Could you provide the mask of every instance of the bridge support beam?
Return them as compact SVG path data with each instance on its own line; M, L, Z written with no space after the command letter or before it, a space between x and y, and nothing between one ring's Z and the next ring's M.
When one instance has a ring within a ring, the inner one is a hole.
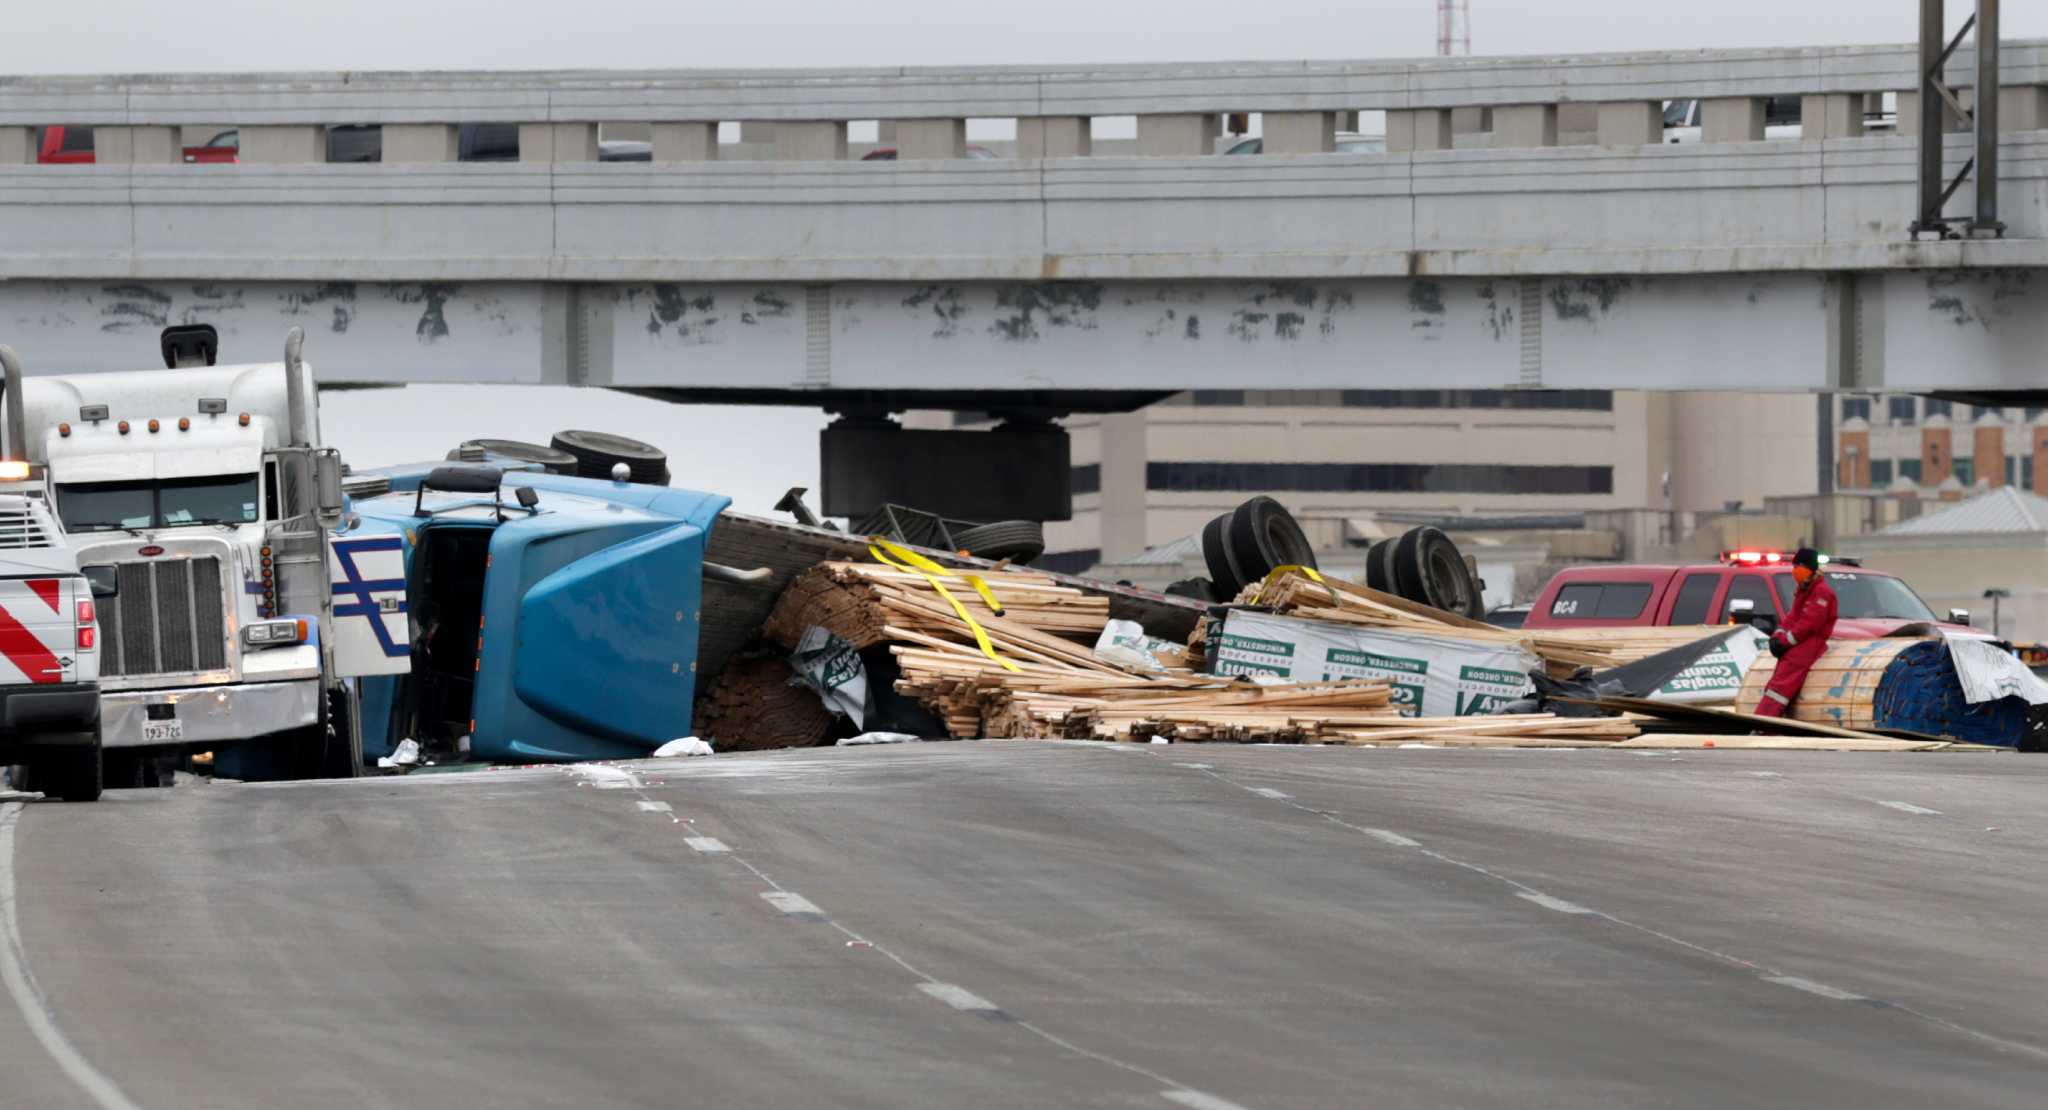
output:
M2048 86L2006 86L2000 90L2000 127L2006 131L2028 131L2048 129Z
M1663 113L1661 103L1647 101L1600 103L1597 107L1597 142L1603 146L1636 146L1661 144L1663 136Z
M170 127L137 127L103 126L95 128L93 138L96 163L112 165L161 165L176 164L182 161L182 148L176 130Z
M1765 140L1766 125L1765 100L1754 97L1709 98L1702 104L1702 142L1713 143L1756 142Z
M1528 148L1556 146L1558 141L1557 104L1521 104L1496 107L1493 111L1493 135L1495 148Z
M326 160L325 128L317 125L263 125L259 126L244 126L239 129L239 160L245 163L268 164L289 164L322 163Z
M556 164L561 163L596 162L599 154L597 125L593 123L520 124L519 133L520 161L524 163Z
M0 165L17 165L34 163L37 157L35 129L28 127L0 126Z
M1808 141L1856 137L1864 134L1864 97L1859 94L1826 94L1805 96L1802 100L1802 139Z
M845 121L777 121L772 131L776 159L784 161L844 161L847 156L847 125Z
M948 517L981 521L1016 519L1043 521L1072 519L1071 449L1066 430L1045 420L1007 422L990 431L910 430L886 418L867 416L838 419L820 434L821 491L824 514L860 520L884 504L900 504Z
M1090 119L1084 117L1044 117L1040 118L1019 118L1016 122L1016 154L1021 159L1080 157L1090 156L1092 148Z
M1335 150L1335 118L1332 112L1268 112L1263 115L1263 154L1300 154L1327 153Z
M910 119L896 121L896 143L899 160L919 160L952 159L964 157L966 150L966 124L964 119Z
M382 127L381 158L382 162L405 164L454 162L459 156L458 129L451 124L388 124Z
M1453 147L1454 124L1452 111L1441 109L1421 109L1417 110L1399 110L1387 112L1386 133L1387 150L1391 153L1422 151L1447 150Z
M656 123L651 126L652 160L658 163L698 162L717 160L719 155L718 124L706 121Z
M1183 113L1179 114L1143 115L1137 116L1137 142L1139 156L1194 156L1212 153L1215 139L1220 132L1220 116L1212 113Z

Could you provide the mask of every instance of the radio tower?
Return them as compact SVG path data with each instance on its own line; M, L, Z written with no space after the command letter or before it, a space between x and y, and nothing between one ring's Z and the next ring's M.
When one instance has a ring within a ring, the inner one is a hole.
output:
M1437 52L1440 57L1469 55L1471 51L1469 0L1437 0L1438 14L1438 29Z

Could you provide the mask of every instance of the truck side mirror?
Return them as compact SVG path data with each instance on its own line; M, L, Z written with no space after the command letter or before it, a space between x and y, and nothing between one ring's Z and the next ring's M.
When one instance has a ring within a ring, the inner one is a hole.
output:
M314 455L315 483L318 496L317 515L323 527L331 529L340 524L345 504L342 483L342 465L338 452L327 450Z
M91 594L96 599L118 597L118 573L116 567L109 565L81 567L81 574L87 580Z
M1972 615L1970 610L1961 608L1953 608L1948 611L1948 623L1967 626L1971 624Z

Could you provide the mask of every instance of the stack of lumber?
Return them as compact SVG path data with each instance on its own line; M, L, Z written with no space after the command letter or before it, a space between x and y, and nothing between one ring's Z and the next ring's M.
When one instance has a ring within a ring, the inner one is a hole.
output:
M825 562L799 576L782 594L761 631L769 641L793 649L810 626L821 626L861 649L893 639L887 631L891 625L970 643L972 634L924 575L878 563ZM941 578L947 590L978 623L1002 623L1060 641L1093 645L1108 619L1108 599L1056 584L1049 576L1018 570L986 571L980 575L1003 610L999 619L967 581L959 577Z
M834 718L814 691L795 682L795 673L784 659L772 656L732 659L696 702L695 731L718 751L738 751L817 746L826 742L835 728Z
M2028 732L2028 710L2021 698L2008 697L1972 704L1967 699L1947 645L1939 638L1889 638L1833 642L1813 665L1790 709L1795 720L1852 729L1905 733L2000 746L2016 746ZM1747 673L1736 705L1741 711L1754 712L1778 662L1767 655L1759 658Z
M1503 629L1357 584L1326 577L1319 582L1297 572L1286 572L1267 585L1249 587L1237 600L1271 607L1286 616L1361 626L1394 633L1412 633L1454 638L1495 645L1520 644L1542 658L1553 677L1565 677L1583 665L1601 670L1630 663L1728 629L1722 626L1562 629Z

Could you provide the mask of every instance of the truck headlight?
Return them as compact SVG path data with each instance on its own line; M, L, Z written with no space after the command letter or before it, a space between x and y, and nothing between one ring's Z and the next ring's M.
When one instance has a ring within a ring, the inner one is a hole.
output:
M245 645L254 648L295 645L307 641L308 624L303 618L254 622L243 627L242 635Z

